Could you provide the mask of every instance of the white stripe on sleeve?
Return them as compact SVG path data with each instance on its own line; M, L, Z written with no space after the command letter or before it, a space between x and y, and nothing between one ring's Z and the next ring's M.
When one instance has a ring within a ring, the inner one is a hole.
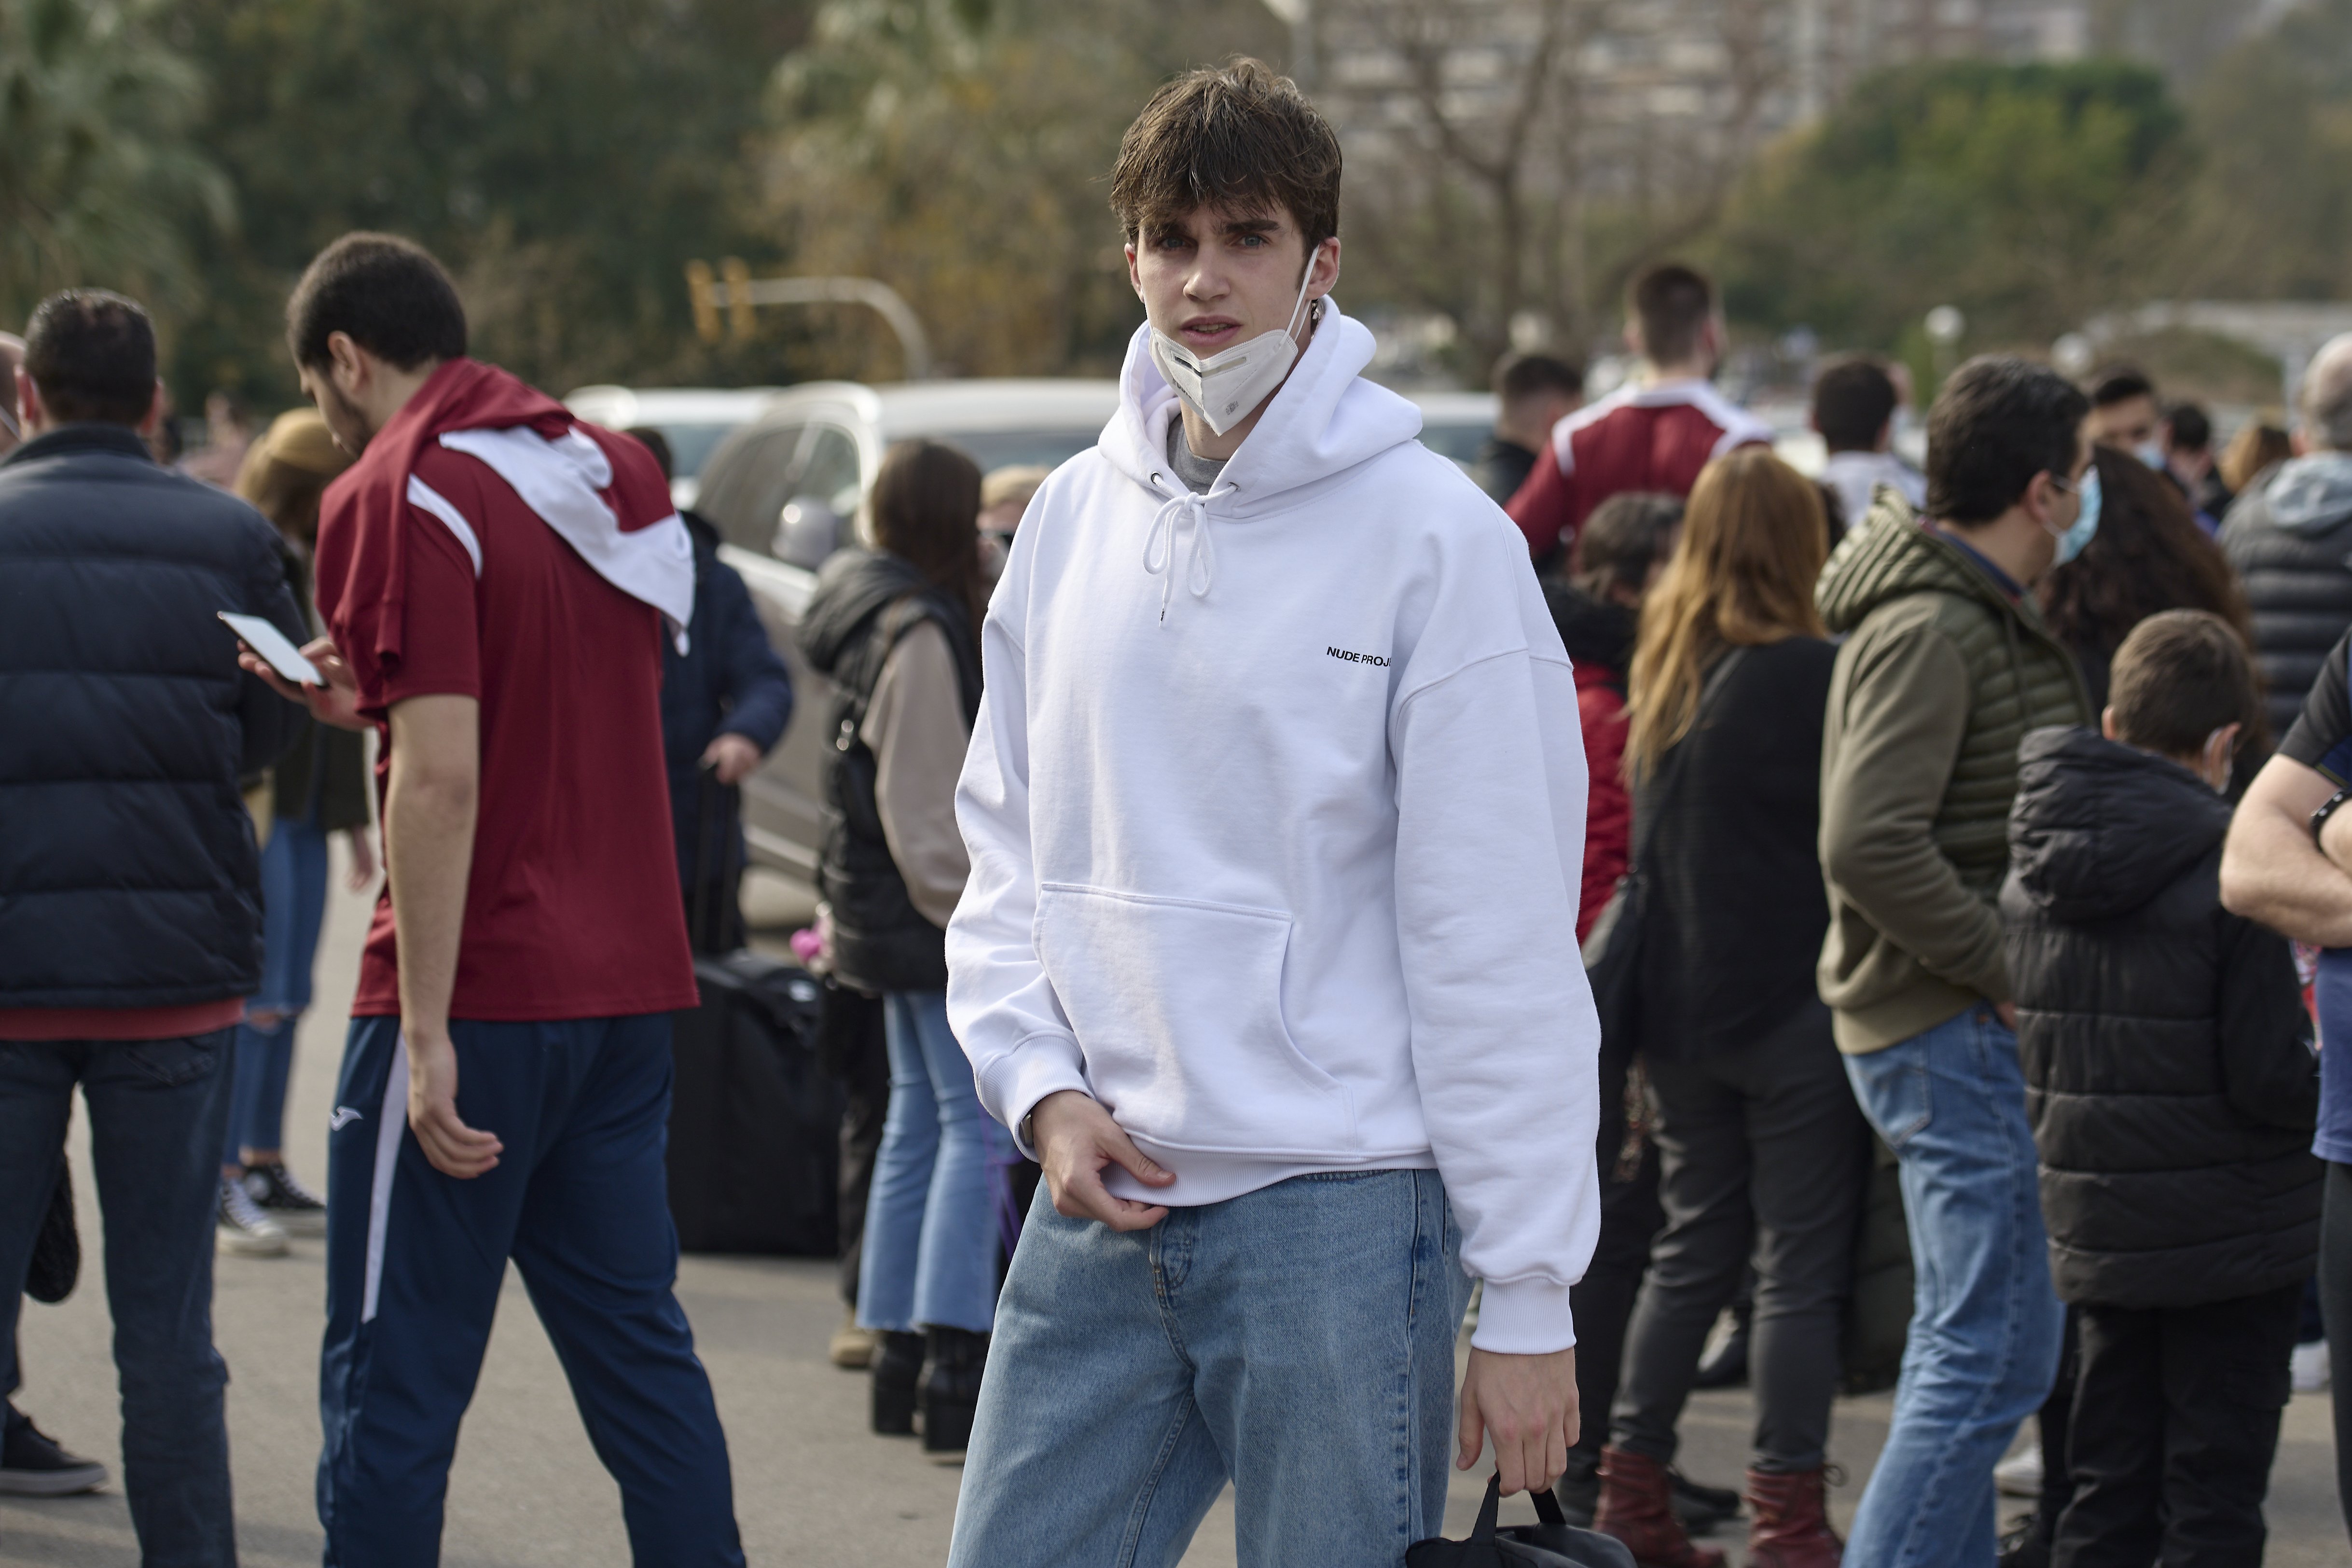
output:
M466 518L451 501L413 474L408 479L406 495L409 502L429 512L446 524L456 536L470 559L477 577L481 575L483 562L478 537Z

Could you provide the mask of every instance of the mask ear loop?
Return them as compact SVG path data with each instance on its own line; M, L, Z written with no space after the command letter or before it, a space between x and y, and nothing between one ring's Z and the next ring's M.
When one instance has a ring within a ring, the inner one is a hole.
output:
M1307 292L1311 285L1315 261L1314 255L1310 256L1293 313L1286 329L1286 335L1295 336L1301 314L1308 305ZM1320 300L1314 301L1318 309L1315 314L1308 317L1309 321L1319 320Z

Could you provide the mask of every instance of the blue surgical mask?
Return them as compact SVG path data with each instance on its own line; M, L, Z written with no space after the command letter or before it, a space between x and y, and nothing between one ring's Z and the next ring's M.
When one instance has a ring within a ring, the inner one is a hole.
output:
M2153 440L2140 444L2134 447L2134 456L2147 467L2152 469L2163 469L2166 466L2165 448L2158 443Z
M2057 546L2053 566L2063 566L2077 558L2097 532L2103 496L2098 469L2095 464L2086 468L2076 489L2079 500L2078 519L2062 532L2055 532Z

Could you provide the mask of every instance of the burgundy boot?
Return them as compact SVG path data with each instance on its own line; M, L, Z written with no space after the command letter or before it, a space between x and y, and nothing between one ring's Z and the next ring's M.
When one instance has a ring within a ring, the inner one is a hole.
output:
M1592 1528L1627 1545L1642 1568L1724 1568L1727 1557L1718 1548L1694 1546L1673 1512L1671 1476L1666 1464L1613 1447L1603 1447L1600 1462L1601 1491Z
M1746 1495L1751 1521L1747 1562L1750 1568L1836 1568L1842 1562L1843 1542L1831 1528L1826 1516L1825 1477L1823 1468L1790 1473L1766 1473L1752 1468L1748 1471Z

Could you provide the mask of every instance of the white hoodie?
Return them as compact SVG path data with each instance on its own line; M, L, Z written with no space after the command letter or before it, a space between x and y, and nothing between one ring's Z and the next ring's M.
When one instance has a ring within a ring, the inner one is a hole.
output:
M1525 1354L1574 1343L1569 1298L1598 1236L1596 1017L1573 936L1588 789L1571 671L1513 524L1454 465L1418 444L1418 409L1359 374L1374 352L1370 332L1330 306L1292 374L1205 498L1167 471L1167 431L1178 404L1138 330L1123 371L1121 405L1096 447L1056 469L1027 508L983 626L985 694L957 795L972 870L947 933L950 1016L988 1110L1010 1127L1058 1089L1089 1092L1177 1183L1150 1190L1113 1168L1115 1194L1173 1205L1216 1203L1307 1171L1436 1167L1463 1228L1465 1268L1486 1282L1476 1345Z

